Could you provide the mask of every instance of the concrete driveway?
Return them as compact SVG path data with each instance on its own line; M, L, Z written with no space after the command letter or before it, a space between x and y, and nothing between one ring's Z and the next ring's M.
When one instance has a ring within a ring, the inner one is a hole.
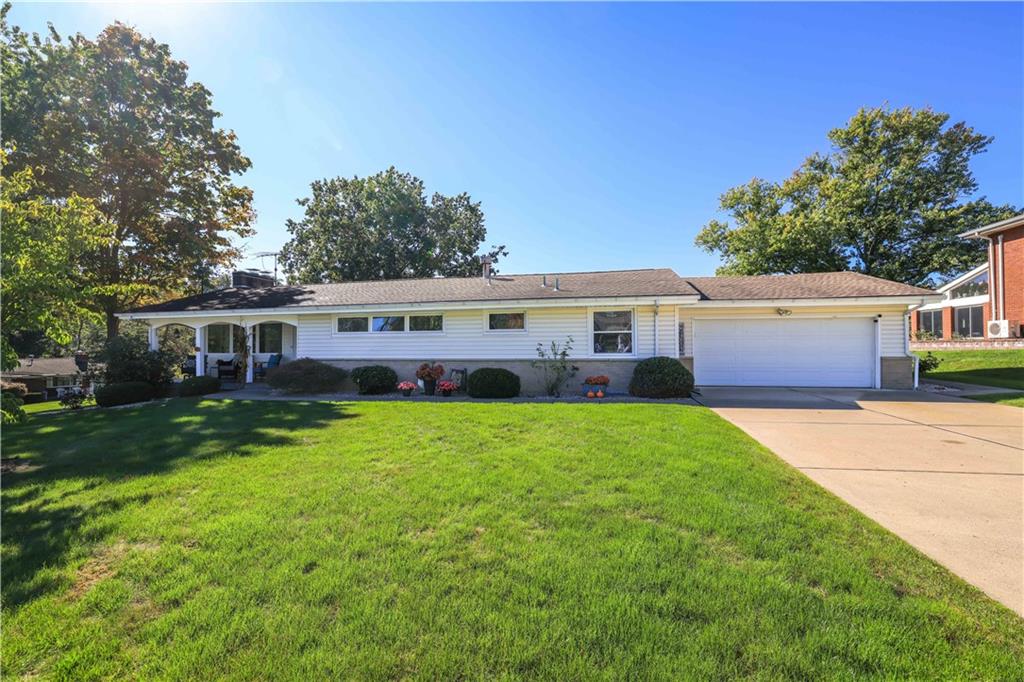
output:
M782 459L995 599L1024 616L1024 409L914 391L874 391L849 389L703 388L697 399L777 453Z

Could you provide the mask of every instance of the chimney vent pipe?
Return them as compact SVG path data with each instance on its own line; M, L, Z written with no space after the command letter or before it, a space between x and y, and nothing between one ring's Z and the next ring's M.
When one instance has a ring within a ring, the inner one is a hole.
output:
M559 277L555 277L554 289L555 291L559 291L560 290L559 286L560 282Z
M480 259L482 266L482 275L485 280L490 284L491 274L491 268L493 261L492 257L484 255Z

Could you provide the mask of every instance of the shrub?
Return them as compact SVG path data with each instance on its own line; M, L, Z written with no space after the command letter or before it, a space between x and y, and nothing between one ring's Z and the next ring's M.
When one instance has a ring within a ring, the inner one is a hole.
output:
M155 387L170 384L173 379L182 360L179 354L165 349L153 351L148 348L146 341L136 338L120 336L109 341L105 347L101 357L102 365L99 378L100 382L106 384L113 384L133 382L146 382Z
M45 401L45 397L43 393L39 392L27 392L22 398L24 404L31 404L43 402Z
M569 360L573 346L573 339L570 335L563 345L552 340L548 349L538 342L536 350L539 359L532 362L531 365L542 373L543 381L547 395L557 397L565 383L578 372L578 368Z
M657 398L682 398L687 397L691 394L694 384L693 374L677 360L669 357L653 357L641 361L636 365L629 386L629 394L636 397Z
M388 393L393 390L397 382L397 374L392 368L380 365L372 365L354 368L351 374L353 382L357 385L359 394L375 395Z
M509 398L519 396L521 387L520 378L514 373L504 368L480 368L469 374L467 381L467 392L471 397L480 398Z
M919 371L922 373L932 372L937 369L944 359L934 356L930 350L927 354L919 359Z
M308 358L301 358L274 368L269 368L266 377L267 384L276 389L291 393L326 393L340 390L348 374L344 369Z
M197 376L184 379L181 383L179 389L179 395L184 397L193 396L198 396L217 392L221 389L221 384L219 378L208 376Z
M27 385L23 383L0 380L0 392L5 393L10 393L18 397L23 399L28 392Z
M0 421L3 424L13 424L23 422L28 418L23 408L23 402L22 398L14 393L4 390L0 396Z
M105 385L96 390L95 397L97 404L102 407L108 407L143 402L152 399L155 393L155 386L143 381L131 381Z
M92 400L92 397L80 389L73 389L71 390L66 390L61 396L59 401L62 407L66 409L75 410L80 409Z

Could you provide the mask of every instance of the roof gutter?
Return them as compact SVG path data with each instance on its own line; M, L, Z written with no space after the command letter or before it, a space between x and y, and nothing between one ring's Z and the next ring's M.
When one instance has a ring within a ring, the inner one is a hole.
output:
M697 307L763 307L783 305L793 307L823 307L840 307L854 305L876 305L880 304L901 305L923 305L929 302L939 301L943 299L942 294L930 294L907 296L846 297L806 299L727 299L703 300L696 303Z
M657 304L685 305L697 302L700 296L695 294L674 296L631 296L572 298L518 299L488 301L436 302L373 304L318 306L284 306L256 309L230 308L211 310L201 310L138 312L126 312L116 313L117 318L129 320L142 320L158 318L221 317L245 315L293 315L360 312L380 312L422 310L438 311L443 310L518 308L548 308L621 305L653 305Z

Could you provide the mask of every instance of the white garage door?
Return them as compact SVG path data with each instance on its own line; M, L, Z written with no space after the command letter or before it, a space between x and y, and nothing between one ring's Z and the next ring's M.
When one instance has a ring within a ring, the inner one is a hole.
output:
M868 318L777 318L773 319L745 319L695 320L693 333L695 382L700 386L790 386L823 387L872 387L875 368L875 333L873 320Z

